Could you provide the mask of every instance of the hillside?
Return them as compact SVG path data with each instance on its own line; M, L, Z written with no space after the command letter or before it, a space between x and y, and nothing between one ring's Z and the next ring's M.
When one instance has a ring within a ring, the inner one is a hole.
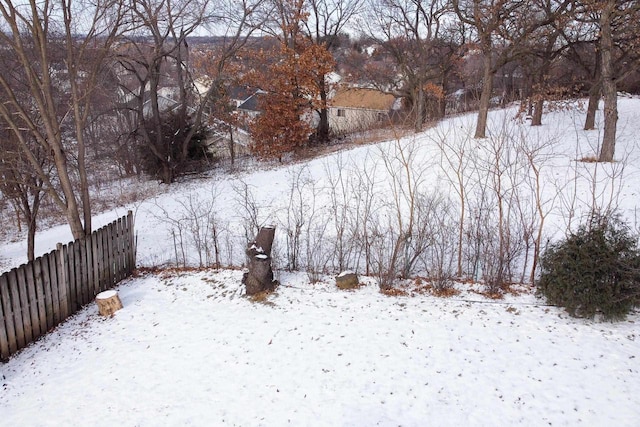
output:
M598 132L581 132L581 116L574 108L547 115L543 128L532 129L512 120L513 110L492 112L492 138L476 141L468 138L473 116L450 118L421 135L358 147L302 163L181 183L146 201L97 216L95 224L108 223L130 209L136 211L138 261L143 266L184 263L198 266L198 251L189 230L193 222L179 221L203 210L211 224L218 224L222 264L241 262L246 228L253 211L259 223L276 223L280 267L290 262L293 248L285 232L303 219L299 269L310 272L278 272L282 286L265 300L251 301L242 295L241 270L185 269L143 274L125 281L118 288L124 306L113 318L103 319L91 305L0 367L0 425L72 425L91 419L92 425L403 426L636 425L640 416L639 313L632 314L624 323L601 323L569 317L557 307L546 306L527 284L512 286L511 292L496 300L485 297L482 283L454 283L458 293L449 299L418 291L414 280L395 283L407 294L389 297L379 292L376 274L363 278L364 286L351 292L336 289L332 275L312 274L311 265L334 270L337 259L335 218L341 217L329 206L351 206L351 201L372 196L371 229L396 224L393 214L412 212L404 195L415 183L423 207L427 201L435 208L427 213L435 225L450 233L447 226L458 204L452 172L443 148L454 154L456 146L474 154L466 165L469 202L491 224L498 214L482 191L497 184L479 172L503 170L501 194L511 196L503 206L515 213L531 212L532 190L540 189L545 239L554 239L575 228L591 208L616 209L636 228L635 215L640 196L640 99L620 99L618 163L601 165L578 160L594 155ZM518 141L536 153L539 187L530 187L532 176L513 147L498 143ZM47 251L70 236L64 225L39 233L37 251ZM3 244L0 254L6 264L16 265L24 260L22 242ZM427 256L415 270L435 274ZM524 255L514 260L514 269L528 271ZM497 169L490 169L491 152L503 155ZM364 210L346 210L350 219L367 217ZM409 168L403 169L394 162L410 154ZM356 255L343 257L357 269ZM334 203L337 195L350 203ZM408 187L393 187L401 182L409 182Z

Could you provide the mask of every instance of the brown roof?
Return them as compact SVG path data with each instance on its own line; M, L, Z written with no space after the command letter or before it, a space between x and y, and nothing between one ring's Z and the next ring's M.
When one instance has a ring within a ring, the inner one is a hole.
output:
M374 89L362 88L342 88L337 90L336 94L331 103L332 107L355 108L374 110L389 111L392 107L395 100L394 96Z

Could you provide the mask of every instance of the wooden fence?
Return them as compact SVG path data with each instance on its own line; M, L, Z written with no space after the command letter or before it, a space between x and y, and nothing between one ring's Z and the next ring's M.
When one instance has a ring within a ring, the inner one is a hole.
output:
M111 288L121 280L131 275L135 267L135 248L133 218L130 210L127 215L92 233L89 237L77 240L66 245L58 244L57 249L30 262L5 273L0 276L0 360L7 360L13 354L46 333L76 312L84 305L93 301L98 293Z

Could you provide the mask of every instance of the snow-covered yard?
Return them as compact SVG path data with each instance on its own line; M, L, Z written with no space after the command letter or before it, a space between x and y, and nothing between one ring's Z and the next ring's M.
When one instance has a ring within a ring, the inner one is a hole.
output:
M109 319L100 318L95 307L90 307L1 367L0 424L10 426L83 425L256 425L383 426L463 425L484 426L539 425L634 426L640 417L640 339L637 314L618 324L603 324L569 318L559 309L545 306L528 293L498 301L490 301L468 290L451 299L423 295L391 297L381 294L373 283L354 291L338 291L331 279L311 286L302 274L282 275L283 286L265 302L252 302L241 295L239 270L142 276L118 287L125 308Z
M147 274L125 281L118 288L124 307L112 318L99 318L96 307L90 306L0 366L0 426L92 425L239 425L401 426L448 425L490 426L533 425L638 426L640 422L640 313L614 325L570 318L559 308L547 306L528 287L495 301L478 294L480 285L456 284L461 294L446 299L426 294L387 296L380 293L374 278L362 278L366 285L354 291L339 291L330 275L313 285L303 273L280 273L281 287L265 301L253 302L242 295L241 270L193 270ZM394 142L360 147L302 164L282 166L176 184L163 193L146 183L154 198L96 215L93 226L105 225L132 209L137 220L139 265L148 266L169 263L179 258L169 219L190 207L211 204L226 233L236 240L225 243L224 260L241 261L245 239L238 201L238 182L254 190L257 204L263 208L260 220L286 225L290 178L302 170L308 183L306 196L318 196L314 206L327 206L328 172L341 168L347 176L376 162L376 195L386 195L384 168L380 159L393 150ZM540 188L546 213L545 238L556 238L577 225L590 207L616 208L636 231L640 181L640 98L621 99L617 163L601 165L576 161L597 151L598 132L580 131L582 113L572 110L549 113L542 128L528 129L532 141L543 141ZM397 146L417 146L415 154L425 185L455 199L455 189L434 141L443 136L454 145L468 136L473 116L453 117L423 134L398 142ZM40 231L35 248L39 255L70 239L67 225ZM17 237L0 248L0 265L6 269L24 262L26 244ZM514 111L496 111L491 114L494 130L508 121L511 131L525 128L511 120ZM470 150L479 152L484 142L471 140ZM194 250L186 250L190 263L198 262Z

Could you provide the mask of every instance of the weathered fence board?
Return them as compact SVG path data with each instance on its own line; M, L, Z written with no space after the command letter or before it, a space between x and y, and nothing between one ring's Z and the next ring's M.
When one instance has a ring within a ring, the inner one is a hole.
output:
M92 302L97 294L112 287L120 281L131 275L135 267L135 242L132 212L127 215L96 231L86 238L72 242L66 245L58 244L56 250L42 256L31 262L0 275L0 361L8 359L12 355L63 321L86 304Z
M91 257L93 258L91 261L91 289L93 289L93 293L97 295L100 293L100 277L98 259L99 258L98 251L98 238L95 233L92 233L90 241L91 245Z
M91 251L91 236L90 236L83 240L84 250L86 255L86 259L85 270L88 272L85 278L87 285L87 291L91 299L96 296L95 289L93 289L93 254Z
M48 260L49 259L41 256L38 260L41 269L42 287L44 288L45 296L45 304L47 316L47 323L49 329L56 325L56 320L54 307L52 290L50 282Z
M46 302L46 298L44 294L44 284L42 278L42 258L38 258L33 263L33 286L35 287L36 295L36 300L35 302L38 308L38 335L40 336L46 334L49 329L47 326L47 311L45 307Z
M13 269L7 273L8 284L11 303L17 343L19 348L26 346L25 335L25 329L22 317L22 313L19 296L17 278L15 273L16 269Z
M82 261L81 257L80 246L80 240L73 241L74 262L75 261L73 272L74 278L75 276L76 289L75 289L78 308L79 307L86 303L83 298L83 294L81 276Z
M80 277L77 280L81 283L88 283L88 268L87 261L88 257L84 240L78 242L79 246L80 260L79 273ZM91 289L87 286L83 286L80 288L82 297L82 305L86 304L92 300L92 294Z
M106 233L104 227L101 233L98 234L99 244L100 270L99 268L100 282L100 289L104 290L108 289L108 273L107 275L108 267L108 260L107 255L108 249L106 243Z
M65 319L76 311L70 311L69 306L69 293L66 278L66 269L64 255L67 253L66 248L62 248L62 251L52 251L50 255L50 263L54 264L56 268L56 272L54 276L57 282L60 310L60 316L63 321Z
M54 322L56 325L63 321L64 319L61 312L60 297L59 285L57 282L57 275L55 257L53 253L43 255L43 259L46 259L48 265L49 271L48 277L49 279L49 286L51 287L51 291L53 303L54 318Z
M31 316L31 321L33 337L34 339L38 337L43 333L40 326L40 319L38 307L38 298L36 289L34 285L33 270L33 264L27 264L23 270L25 285L28 294L29 308Z
M17 344L15 338L15 331L10 304L7 278L4 275L0 277L0 320L1 318L0 327L0 342L0 355L7 355L17 351Z
M108 276L108 285L110 286L114 281L114 260L113 229L113 223L108 225L107 226L106 234L107 238L107 242Z
M24 327L25 329L25 339L28 343L34 340L31 313L31 303L26 285L25 274L25 268L20 268L15 270L16 276L18 283L18 287L19 295Z

